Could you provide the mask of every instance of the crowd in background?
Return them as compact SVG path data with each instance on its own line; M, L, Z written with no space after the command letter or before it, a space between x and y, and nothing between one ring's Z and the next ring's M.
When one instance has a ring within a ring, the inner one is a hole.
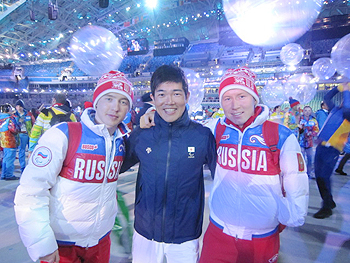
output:
M72 115L71 121L79 121L81 114L85 107L90 107L89 102L85 102L83 105L72 108L71 103L64 94L57 93L52 99L58 98L59 102L54 101L50 107L44 107L44 103L39 109L32 108L31 110L26 110L24 100L18 100L14 106L7 104L0 106L0 135L0 153L2 170L1 175L1 180L16 180L20 178L13 176L16 153L18 150L18 157L20 164L21 172L23 172L25 165L26 152L27 146L30 153L33 150L42 133L52 126L50 122L53 116L48 114L50 108L54 108L57 113L64 114L68 112ZM307 105L302 108L300 102L290 97L289 102L290 107L285 107L283 110L280 104L271 109L270 116L270 121L276 122L284 125L292 130L299 142L305 159L307 164L307 173L310 178L315 178L314 169L315 141L319 132L328 116L328 108L325 102L321 102L320 109L315 112L313 112L311 107ZM131 128L137 125L140 117L152 104L150 93L146 93L141 99L144 104L141 108L132 109L127 115L124 121ZM223 110L219 107L209 107L198 114L198 112L191 118L203 121L214 118L219 118L224 115ZM342 170L346 162L350 157L350 152L346 154L336 171L339 175L348 175Z

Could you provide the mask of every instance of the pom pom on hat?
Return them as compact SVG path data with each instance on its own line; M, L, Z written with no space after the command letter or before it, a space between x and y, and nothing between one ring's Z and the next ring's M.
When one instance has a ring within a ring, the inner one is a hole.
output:
M233 89L241 89L247 92L254 97L255 101L256 101L255 105L259 102L259 98L255 83L256 78L256 74L246 67L241 67L243 68L233 69L228 69L222 78L220 83L219 92L219 100L221 105L221 103L223 94L227 91Z
M111 71L108 73L104 73L98 81L98 82L93 94L93 107L96 108L96 105L99 99L104 95L108 93L113 92L121 94L127 97L128 100L131 108L134 95L133 93L132 86L131 82L127 80L124 73L117 71Z
M301 103L297 100L295 99L294 99L291 97L289 97L289 103L291 108L292 108L297 105Z
M90 108L94 107L93 106L93 103L89 101L85 101L84 103L84 107L85 109Z

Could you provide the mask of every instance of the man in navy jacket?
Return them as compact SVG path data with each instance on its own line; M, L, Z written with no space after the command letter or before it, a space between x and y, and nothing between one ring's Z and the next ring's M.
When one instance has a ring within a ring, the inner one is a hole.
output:
M140 163L136 186L135 215L135 231L133 239L133 263L162 263L165 256L168 262L195 263L198 259L198 239L202 232L202 228L204 204L204 188L203 165L207 163L213 176L215 171L216 155L215 140L210 130L190 120L186 107L189 97L188 85L183 72L180 68L165 65L158 68L154 73L151 79L151 96L156 108L155 119L155 126L148 129L141 129L137 127L131 134L126 145L127 156L122 167L122 173L138 162Z

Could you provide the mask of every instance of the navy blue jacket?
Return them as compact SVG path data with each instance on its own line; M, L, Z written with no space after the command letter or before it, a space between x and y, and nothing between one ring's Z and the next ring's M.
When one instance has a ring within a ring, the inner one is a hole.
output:
M125 171L135 164L140 162L136 185L135 214L134 226L136 231L147 239L168 243L180 243L195 239L200 237L202 230L204 203L204 188L203 165L207 163L213 177L216 163L216 150L214 137L209 129L189 119L187 110L183 115L176 121L172 123L165 122L156 112L155 117L155 126L148 129L141 129L137 127L131 134L126 143L126 157L120 172Z

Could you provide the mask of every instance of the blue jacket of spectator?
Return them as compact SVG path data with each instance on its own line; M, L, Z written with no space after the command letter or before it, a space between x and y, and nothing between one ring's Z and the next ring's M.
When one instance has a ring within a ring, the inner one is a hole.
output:
M318 123L319 128L321 129L328 116L328 111L327 111L323 109L319 109L316 113L316 119Z

